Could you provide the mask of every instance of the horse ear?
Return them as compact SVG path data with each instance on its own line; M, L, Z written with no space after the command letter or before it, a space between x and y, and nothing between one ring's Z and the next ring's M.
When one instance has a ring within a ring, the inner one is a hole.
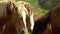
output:
M7 13L8 15L12 14L12 13L14 10L14 4L10 1L8 1L7 6Z
M7 6L7 10L8 14L10 14L14 12L14 7L15 7L13 2L9 1L8 0Z

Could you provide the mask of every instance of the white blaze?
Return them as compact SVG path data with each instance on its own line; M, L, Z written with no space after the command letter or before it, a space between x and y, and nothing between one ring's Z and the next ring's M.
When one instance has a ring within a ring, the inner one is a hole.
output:
M24 10L22 13L23 21L26 28L26 14Z
M30 17L31 29L32 31L34 26L34 21L33 14L31 14Z
M27 11L25 7L23 5L23 8L22 11L23 9L22 14L23 20L25 27L25 31L27 31L26 20L26 15Z

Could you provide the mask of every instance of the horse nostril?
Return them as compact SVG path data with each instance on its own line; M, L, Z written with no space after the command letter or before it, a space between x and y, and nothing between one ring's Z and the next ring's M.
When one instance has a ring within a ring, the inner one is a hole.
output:
M29 30L28 30L30 34L32 32L30 28Z
M25 33L23 29L18 29L18 33L23 34Z

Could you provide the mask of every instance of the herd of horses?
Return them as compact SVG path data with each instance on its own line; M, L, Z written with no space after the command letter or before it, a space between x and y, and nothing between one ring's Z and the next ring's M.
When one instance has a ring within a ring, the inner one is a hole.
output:
M55 7L53 8L45 14L43 15L38 14L34 14L34 11L32 7L28 2L20 1L13 2L11 1L0 1L0 34L23 34L28 31L29 33L34 34L60 34L60 22L59 24L60 20L60 17L59 19L60 15L59 16L60 13L60 4L59 4Z

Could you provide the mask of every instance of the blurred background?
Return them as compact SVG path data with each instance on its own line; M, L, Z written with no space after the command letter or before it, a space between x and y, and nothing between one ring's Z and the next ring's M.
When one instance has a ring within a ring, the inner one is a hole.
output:
M60 1L60 0L22 0L23 1L29 2L32 6L33 4L34 10L37 14L38 13L42 14L43 12L43 14L46 13L51 9L57 5ZM16 0L16 1L20 1L20 0Z

